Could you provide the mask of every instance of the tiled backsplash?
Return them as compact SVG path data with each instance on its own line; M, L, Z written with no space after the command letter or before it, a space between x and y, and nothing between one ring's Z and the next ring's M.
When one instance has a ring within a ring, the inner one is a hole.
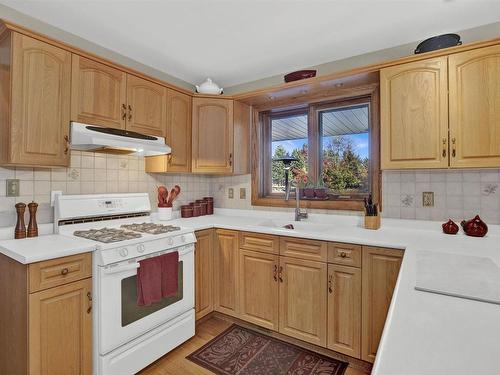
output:
M481 215L488 224L500 224L500 169L486 169L484 170L448 170L390 171L384 171L382 177L383 216L393 218L433 220L443 221L449 218L456 220L468 219L477 214ZM216 207L252 209L270 209L266 207L251 206L251 175L229 177L212 177L211 192L215 199ZM423 207L422 192L434 192L434 207ZM239 199L239 188L246 188L246 199ZM234 199L228 199L228 188L234 188ZM323 213L332 213L339 214L339 211L314 210ZM360 214L356 212L344 211L345 214Z
M71 155L71 163L69 168L55 168L51 169L31 168L0 168L0 227L15 225L15 203L20 202L28 203L34 200L39 203L38 218L39 223L47 223L53 221L53 214L50 205L50 190L59 190L66 194L120 193L131 192L149 192L153 209L156 209L156 189L158 185L164 184L171 189L177 182L182 188L182 193L174 204L174 209L184 202L187 202L208 195L210 190L209 183L211 178L204 176L176 175L149 174L144 172L144 159L139 157L108 155L104 154L73 151ZM20 179L20 196L14 198L6 197L6 179Z
M488 224L500 224L500 169L485 169L483 170L472 170L400 171L384 171L382 179L383 216L394 218L434 220L444 221L449 218L456 220L468 219L479 213ZM422 192L434 192L434 207L424 207Z
M39 202L38 218L40 223L52 222L53 217L50 201L50 190L60 190L67 194L116 193L121 192L149 192L153 209L156 209L156 187L162 183L171 189L175 183L181 186L182 192L174 204L174 209L195 199L210 195L214 197L216 207L246 209L270 209L251 205L251 175L231 176L211 176L180 174L166 175L144 173L144 158L83 152L72 152L70 167L53 169L29 168L0 168L0 227L15 225L15 202ZM480 214L487 223L500 224L500 170L490 168L489 170L433 171L383 171L382 184L383 208L382 214L384 217L443 221L449 217L458 220ZM6 198L6 179L15 178L20 180L20 196L15 198ZM422 192L434 192L434 207L423 207ZM327 213L359 215L359 212L314 210L321 213ZM245 189L245 198L240 199L240 189ZM227 192L233 188L234 197L230 199ZM293 209L276 209L290 211Z

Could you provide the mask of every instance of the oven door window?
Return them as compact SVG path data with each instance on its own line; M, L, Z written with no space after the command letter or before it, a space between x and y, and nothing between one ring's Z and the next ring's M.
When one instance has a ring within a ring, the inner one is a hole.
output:
M179 262L178 281L178 291L176 295L164 298L157 303L147 306L137 306L137 275L126 278L121 281L122 321L122 328L132 323L169 306L183 299L183 261Z

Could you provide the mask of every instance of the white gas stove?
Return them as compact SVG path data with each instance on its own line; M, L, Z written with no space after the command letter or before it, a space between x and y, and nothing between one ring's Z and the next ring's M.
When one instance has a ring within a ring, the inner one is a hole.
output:
M195 331L194 298L194 250L195 236L192 230L152 221L150 214L151 209L148 194L133 194L57 196L55 207L55 232L64 235L81 237L95 242L96 248L93 258L94 320L94 375L132 375L194 335ZM137 271L142 260L177 251L179 255L178 270L178 290L176 295L167 297L149 306L138 306L137 301Z

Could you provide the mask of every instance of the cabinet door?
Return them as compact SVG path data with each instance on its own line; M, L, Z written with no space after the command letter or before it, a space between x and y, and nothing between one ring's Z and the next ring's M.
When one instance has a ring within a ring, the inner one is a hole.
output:
M227 99L197 98L193 98L193 117L192 140L192 171L200 173L232 173L233 169L233 101Z
M72 62L71 117L73 121L113 128L125 129L126 115L126 73L111 67L77 55L73 54Z
M327 296L327 264L286 257L280 257L279 276L280 280L279 301L279 332L320 346L326 346Z
M29 295L29 375L92 375L92 315L90 302L92 278L82 280Z
M71 54L64 50L14 32L13 37L12 64L12 97L10 163L15 164L50 166L68 166L69 160L67 138L69 133L71 76Z
M214 269L215 277L215 310L233 316L237 316L239 312L238 299L239 284L238 273L238 232L226 230L216 230L215 257L215 265Z
M278 298L279 294L278 275L278 268L279 256L240 249L240 267L239 271L240 285L239 295L240 299L240 318L270 330L278 331Z
M360 359L361 351L361 270L357 268L330 264L328 268L328 341L327 345L329 349Z
M127 122L126 129L132 131L148 135L165 136L167 124L167 91L166 87L129 74L127 76Z
M384 326L399 272L403 255L403 251L399 250L369 247L363 247L362 264L362 354L361 359L371 362L374 362L377 350Z
M196 319L199 319L213 311L213 280L214 276L213 271L214 254L213 247L213 230L212 229L196 232L197 243L195 245L195 303Z
M425 60L382 69L380 73L381 107L381 169L428 168L444 168L448 166L448 126L447 75L447 56L433 59Z
M466 167L500 167L500 45L454 54L449 56L450 114L450 128L451 152L450 165L457 168Z

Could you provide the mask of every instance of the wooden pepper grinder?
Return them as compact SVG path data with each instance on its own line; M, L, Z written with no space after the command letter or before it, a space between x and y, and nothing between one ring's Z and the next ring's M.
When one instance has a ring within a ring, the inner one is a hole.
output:
M26 204L24 203L17 203L15 206L17 214L17 223L15 229L15 239L21 239L26 237L26 230L24 218L25 208L26 210Z
M30 214L30 218L27 231L27 237L37 237L38 235L38 228L37 224L36 215L38 204L34 202L32 202L28 204L29 214Z

